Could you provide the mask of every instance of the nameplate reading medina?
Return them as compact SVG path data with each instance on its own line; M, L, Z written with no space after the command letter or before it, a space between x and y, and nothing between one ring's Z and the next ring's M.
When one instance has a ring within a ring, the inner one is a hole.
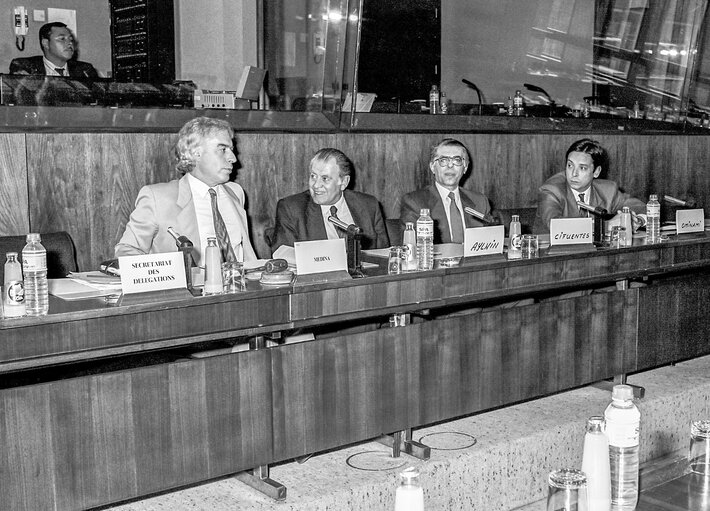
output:
M499 225L494 226L467 228L464 233L464 248L463 253L464 257L497 254L502 254L504 242L504 226Z
M593 244L593 218L559 218L550 220L550 245L588 244Z
M173 289L186 288L186 280L183 254L179 252L119 257L119 265L121 272L122 293L126 294Z
M332 240L326 240L295 242L294 247L298 275L302 275L343 270L347 271L347 259L344 239L336 239Z
M697 232L704 232L705 228L705 220L704 209L679 210L676 211L676 226L677 234Z

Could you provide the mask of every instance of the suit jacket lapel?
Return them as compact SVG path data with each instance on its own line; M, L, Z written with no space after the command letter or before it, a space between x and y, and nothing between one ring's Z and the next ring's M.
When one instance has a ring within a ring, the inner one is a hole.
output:
M313 202L309 195L308 205L306 209L306 237L310 240L323 240L327 239L327 235L321 210L321 207Z
M194 204L192 195L187 176L186 175L178 181L178 197L176 203L179 210L177 215L176 224L181 226L184 232L178 233L186 236L192 241L194 246L201 255L202 252L201 247L201 243Z

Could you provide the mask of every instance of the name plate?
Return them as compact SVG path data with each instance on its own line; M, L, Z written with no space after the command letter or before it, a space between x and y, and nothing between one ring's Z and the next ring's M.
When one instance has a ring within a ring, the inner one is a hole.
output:
M593 220L590 216L589 218L566 218L552 219L550 222L550 245L589 244L593 244Z
M183 254L179 252L119 257L119 266L121 270L121 281L123 293L127 294L183 288L187 288Z
M343 270L347 272L347 260L345 243L345 239L335 239L331 240L326 240L299 242L294 242L295 256L298 275L302 275Z
M704 232L705 228L705 222L704 209L700 208L701 209L676 210L676 226L677 234L699 232Z
M463 257L497 254L502 254L504 242L504 225L468 228L464 231L464 248Z

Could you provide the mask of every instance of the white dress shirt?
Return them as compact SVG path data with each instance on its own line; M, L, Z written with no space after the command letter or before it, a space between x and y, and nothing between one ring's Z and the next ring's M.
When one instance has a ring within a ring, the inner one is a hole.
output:
M449 227L449 232L453 232L451 230L450 205L451 201L449 198L449 194L451 191L442 186L438 183L435 182L435 185L438 192L444 205L444 210L446 214L447 220ZM453 192L455 196L456 202L456 206L459 212L464 230L466 229L466 225L465 218L463 214L463 207L461 201L460 194L458 186Z
M66 63L62 66L57 66L43 56L44 65L45 67L46 75L51 76L62 76L69 77L68 69L67 68ZM65 70L63 75L56 71L57 67L58 68Z
M331 216L330 209L334 205L337 209L337 217L343 222L349 225L354 223L352 215L342 194L339 201L331 205L322 205L320 206L325 226L327 237L329 239L339 239L340 237L338 231L340 230L332 223L327 218Z

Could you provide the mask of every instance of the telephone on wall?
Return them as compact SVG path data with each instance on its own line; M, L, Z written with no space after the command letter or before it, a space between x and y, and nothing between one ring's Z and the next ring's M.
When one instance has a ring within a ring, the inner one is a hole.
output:
M25 45L25 37L29 30L28 13L24 6L16 6L14 9L14 13L13 17L14 21L14 29L16 37L16 46L20 51L24 51Z

